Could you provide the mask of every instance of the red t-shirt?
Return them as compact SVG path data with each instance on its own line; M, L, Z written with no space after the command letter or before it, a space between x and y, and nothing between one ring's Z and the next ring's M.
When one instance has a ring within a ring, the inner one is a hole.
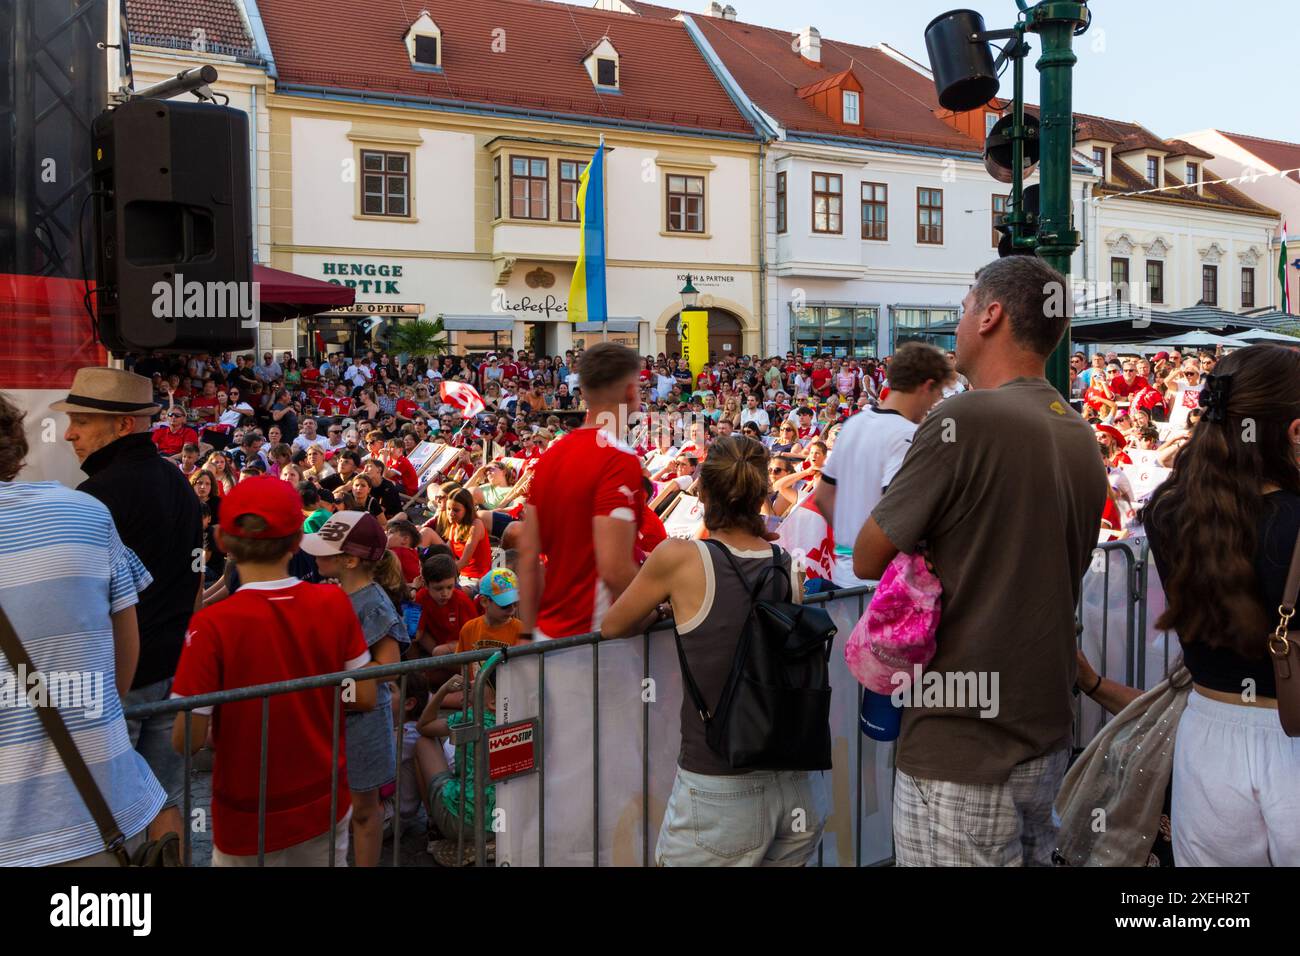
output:
M1150 386L1143 376L1136 376L1132 384L1128 383L1123 376L1118 376L1110 382L1111 391L1117 398L1125 398L1138 393Z
M652 509L648 507L643 510L642 520L637 535L636 548L639 560L644 561L657 545L667 539L667 533L662 521Z
M811 382L814 391L820 393L829 391L829 384L833 374L827 369L813 369L811 376Z
M311 384L315 383L319 380L320 374L319 369L315 368L302 371L301 376L304 382Z
M1149 411L1164 404L1164 399L1158 391L1148 385L1144 389L1139 392L1135 393L1134 403L1137 408L1144 409Z
M403 582L409 582L421 576L421 565L418 553L414 548L398 546L388 548L397 558L401 567Z
M211 397L200 395L189 402L192 411L211 410L213 412L209 417L214 420L217 416L215 412L218 406L218 399L215 395Z
M169 456L179 454L186 443L199 444L199 437L195 430L187 426L182 427L179 432L173 433L169 425L154 429L151 435L153 442L161 454Z
M456 587L446 604L437 604L426 589L421 589L414 599L421 609L419 628L430 635L436 644L455 644L459 639L461 628L466 623L482 614L476 603L462 588Z
M319 402L319 412L325 416L350 415L353 403L351 397L347 396L342 397L326 396Z
M1100 385L1090 385L1084 394L1085 407L1100 411L1103 402L1107 402L1111 401L1104 390Z
M467 578L480 579L491 571L492 554L490 540L485 529L469 559L461 569L461 574ZM447 542L458 562L463 555L468 540L463 541L453 537L448 537Z
M172 696L188 696L360 668L371 658L350 598L337 586L287 580L244 585L230 598L195 613L190 622L172 689ZM270 697L265 849L269 852L290 847L326 833L330 826L333 687ZM212 730L216 753L212 786L213 843L224 853L246 857L258 853L257 836L262 700L255 698L221 705L213 715ZM340 723L337 823L350 808L346 767L345 727Z
M399 473L403 493L409 496L416 493L419 485L418 476L414 467L404 455L396 456L385 455L385 469L394 469Z
M595 631L611 601L607 588L597 575L592 525L594 517L612 517L633 522L639 528L645 504L640 461L630 449L596 428L581 428L554 443L536 465L528 496L536 511L542 553L548 562L536 629L552 639Z
M421 408L415 400L403 398L398 401L396 405L396 413L399 418L412 419L416 416L413 414Z

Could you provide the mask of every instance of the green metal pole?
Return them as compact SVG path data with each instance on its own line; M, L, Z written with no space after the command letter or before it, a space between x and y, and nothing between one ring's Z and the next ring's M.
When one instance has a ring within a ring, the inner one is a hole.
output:
M1038 254L1068 278L1073 253L1079 244L1079 235L1073 228L1070 190L1073 140L1072 71L1077 59L1071 48L1075 30L1091 20L1086 4L1069 0L1045 0L1028 11L1028 29L1042 37L1042 54L1037 64L1040 75L1040 218ZM1069 331L1048 361L1047 378L1065 397L1069 395Z

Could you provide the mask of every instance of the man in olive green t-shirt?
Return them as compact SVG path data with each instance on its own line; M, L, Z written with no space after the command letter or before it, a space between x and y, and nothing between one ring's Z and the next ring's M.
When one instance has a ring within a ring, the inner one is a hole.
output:
M854 572L861 578L879 578L894 555L924 548L944 588L935 657L907 696L897 754L894 822L896 857L900 865L1049 865L1056 835L1051 808L1066 768L1071 740L1075 670L1075 610L1089 557L1095 546L1108 484L1092 430L1045 379L1045 362L1065 331L1068 319L1056 305L1065 301L1067 279L1035 257L1008 257L982 268L965 300L957 334L957 366L975 389L942 401L919 427L904 463L854 543Z

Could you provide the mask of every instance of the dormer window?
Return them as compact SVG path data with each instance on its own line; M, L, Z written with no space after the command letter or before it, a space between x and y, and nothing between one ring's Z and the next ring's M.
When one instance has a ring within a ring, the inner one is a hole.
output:
M435 67L439 65L439 38L435 36L416 36L415 41L415 62Z
M861 122L860 115L860 94L853 91L845 91L843 94L843 122L848 125L857 125Z
M1198 185L1199 179L1199 168L1198 164L1191 162L1186 162L1185 181L1187 185L1194 186Z
M408 56L413 68L418 70L437 71L442 69L441 57L442 51L441 32L427 10L422 12L408 30L405 40L408 52Z
M1094 165L1098 167L1104 174L1105 166L1106 151L1104 147L1098 146L1094 146L1092 150L1092 158Z
M605 36L589 49L582 61L593 84L601 91L617 92L620 87L620 57L609 37Z
M1160 162L1159 157L1147 156L1147 170L1146 177L1149 184L1155 186L1159 186L1159 168Z

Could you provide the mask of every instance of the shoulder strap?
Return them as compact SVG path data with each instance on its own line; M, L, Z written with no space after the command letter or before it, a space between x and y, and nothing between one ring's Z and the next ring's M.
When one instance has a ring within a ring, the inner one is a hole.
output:
M123 847L124 839L100 790L68 731L61 715L56 707L47 702L46 706L35 707L38 717L96 823L107 851L116 856L121 866L129 866L129 858ZM0 647L16 672L21 669L30 675L38 671L14 630L4 610L0 607Z
M1283 595L1283 606L1294 611L1298 595L1300 595L1300 536L1298 534L1285 584Z

